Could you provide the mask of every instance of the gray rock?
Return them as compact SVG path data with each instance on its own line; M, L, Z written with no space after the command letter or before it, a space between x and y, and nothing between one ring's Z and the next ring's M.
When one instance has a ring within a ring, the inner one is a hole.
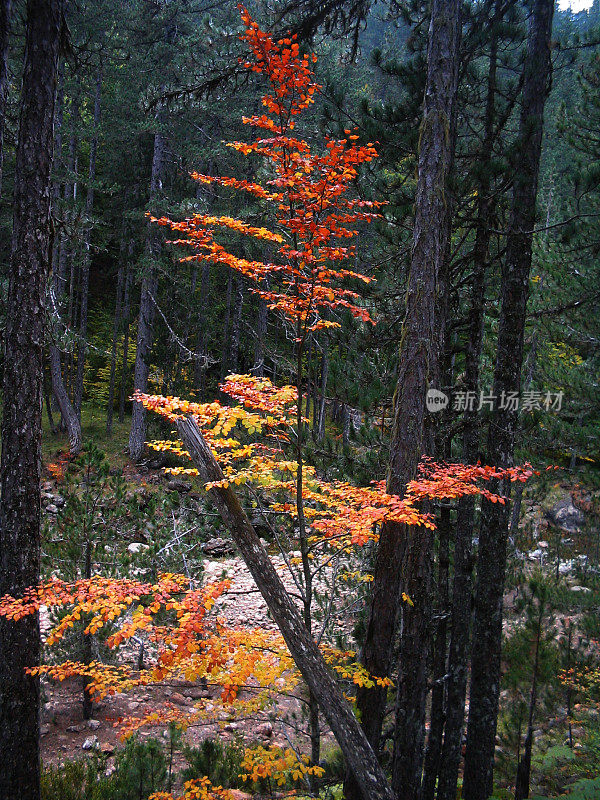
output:
M172 491L182 492L186 493L191 491L192 487L191 482L181 479L174 478L169 480L167 484L167 488Z
M273 727L270 722L266 722L259 725L256 729L256 735L267 738L271 738L273 734Z
M579 509L575 507L570 499L565 499L552 508L547 514L551 521L560 528L569 532L577 532L583 524L585 520L584 514Z
M224 539L220 537L214 537L207 542L201 545L203 552L213 557L221 557L235 552L235 545L229 540Z
M98 730L101 726L101 725L100 721L93 719L91 719L87 721L87 728L93 731Z
M56 505L52 504L48 504L46 507L46 511L49 513L54 514L58 514L59 509Z
M94 735L93 736L87 737L82 745L82 750L88 751L93 749L97 749L98 745L98 737Z

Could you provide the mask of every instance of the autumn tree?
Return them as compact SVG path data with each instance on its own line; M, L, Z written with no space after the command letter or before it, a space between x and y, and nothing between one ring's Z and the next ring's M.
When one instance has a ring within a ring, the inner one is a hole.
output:
M53 130L57 67L62 21L62 3L58 0L30 0L27 4L27 28L13 206L13 228L10 277L6 313L3 395L0 520L0 594L19 594L39 580L40 546L40 524L41 430L43 367L42 359L45 323L45 285L49 262L50 226L49 222L50 180L53 152ZM36 614L12 625L0 620L0 797L5 800L17 797L27 800L39 800L39 682L24 670L37 665L39 658L39 621Z

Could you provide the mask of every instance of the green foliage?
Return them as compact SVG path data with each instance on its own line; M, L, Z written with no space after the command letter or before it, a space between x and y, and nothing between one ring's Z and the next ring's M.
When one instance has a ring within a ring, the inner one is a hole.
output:
M240 777L242 770L241 766L244 754L244 749L242 743L238 741L223 744L215 739L207 738L201 742L200 747L183 746L183 753L189 765L182 772L182 777L185 781L207 776L214 785L219 785L229 788L242 788L244 784Z

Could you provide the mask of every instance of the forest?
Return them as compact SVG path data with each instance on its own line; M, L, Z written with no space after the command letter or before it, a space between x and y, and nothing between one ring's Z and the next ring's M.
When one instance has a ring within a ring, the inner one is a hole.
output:
M600 0L440 0L0 0L0 323L2 346L0 501L0 800L409 800L600 799Z

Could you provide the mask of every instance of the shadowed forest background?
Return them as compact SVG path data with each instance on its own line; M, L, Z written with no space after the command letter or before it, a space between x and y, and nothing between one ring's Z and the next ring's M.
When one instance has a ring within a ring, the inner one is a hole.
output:
M600 799L600 273L600 2L576 14L548 0L295 0L238 4L205 0L0 0L0 324L4 337L0 522L0 800L233 800L284 797L360 800L485 800L490 797Z

